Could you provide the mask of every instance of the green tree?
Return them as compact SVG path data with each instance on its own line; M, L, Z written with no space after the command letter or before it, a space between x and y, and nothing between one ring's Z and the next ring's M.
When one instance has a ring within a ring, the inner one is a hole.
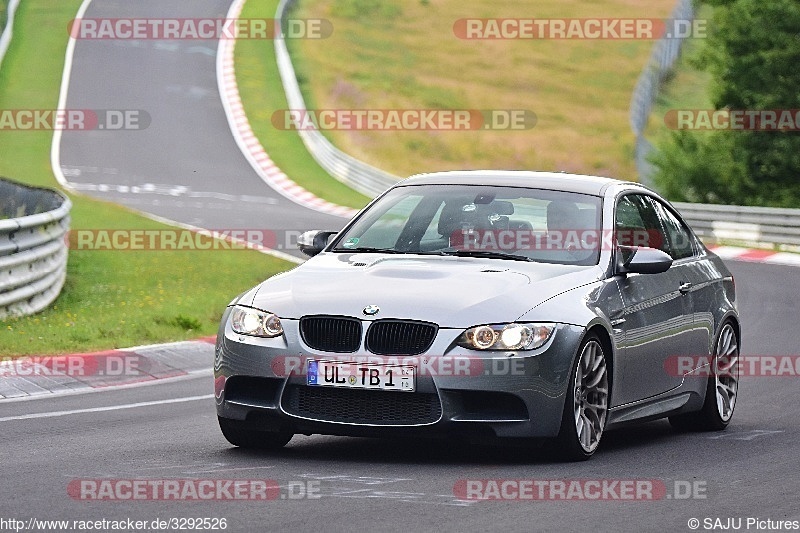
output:
M674 133L669 141L652 160L657 168L655 183L672 199L687 201L794 207L800 206L800 131L750 131L730 130L726 131L683 131ZM715 109L772 110L800 110L800 0L705 0L716 6L710 34L700 64L712 74L714 81L710 89Z

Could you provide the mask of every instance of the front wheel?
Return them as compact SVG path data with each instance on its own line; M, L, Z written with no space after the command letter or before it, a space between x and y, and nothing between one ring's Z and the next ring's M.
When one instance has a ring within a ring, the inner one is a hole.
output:
M293 433L283 432L273 432L261 431L250 429L244 426L242 422L232 420L226 418L218 417L220 428L225 438L232 444L239 447L245 448L267 450L275 450L284 447L293 437Z
M730 422L738 396L739 360L739 344L737 335L731 322L726 322L721 329L715 346L714 355L706 388L703 408L699 411L675 416L669 418L671 425L680 430L705 431L718 431L726 428Z
M566 460L588 460L595 452L600 442L607 419L609 391L607 362L602 344L596 335L590 334L582 342L572 372L559 435L557 453Z

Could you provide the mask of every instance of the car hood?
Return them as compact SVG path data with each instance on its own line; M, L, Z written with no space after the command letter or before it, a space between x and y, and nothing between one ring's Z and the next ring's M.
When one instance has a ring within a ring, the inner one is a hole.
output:
M285 319L297 319L306 315L344 315L369 320L388 318L411 319L432 322L442 327L464 328L483 323L512 322L538 304L572 288L596 281L600 275L599 267L575 266L474 258L408 255L326 253L318 256L291 271L269 278L239 302L272 312ZM369 305L377 305L380 310L375 316L366 316L363 309Z

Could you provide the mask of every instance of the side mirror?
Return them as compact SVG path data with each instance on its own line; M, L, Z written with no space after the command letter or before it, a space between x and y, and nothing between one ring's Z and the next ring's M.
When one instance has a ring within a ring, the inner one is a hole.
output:
M618 249L619 273L628 273L653 274L665 272L671 267L673 260L669 255L662 251L657 249L646 247L634 247L620 246Z
M330 237L338 232L334 231L312 230L302 233L298 238L297 245L301 252L306 255L312 257L320 253L327 245Z

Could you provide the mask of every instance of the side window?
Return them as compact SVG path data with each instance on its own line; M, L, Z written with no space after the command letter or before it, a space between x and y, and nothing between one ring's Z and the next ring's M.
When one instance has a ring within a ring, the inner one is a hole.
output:
M631 194L620 199L617 205L616 212L616 226L617 230L629 228L644 229L645 225L640 213L639 208L634 202L634 198Z
M669 209L659 201L653 198L649 198L650 202L654 205L669 242L669 251L665 250L675 260L693 256L696 253L693 245L693 240L689 231Z
M618 201L615 216L615 238L617 243L624 246L642 246L656 248L669 254L669 247L665 235L664 229L654 205L644 196L636 194L631 194L623 197Z

